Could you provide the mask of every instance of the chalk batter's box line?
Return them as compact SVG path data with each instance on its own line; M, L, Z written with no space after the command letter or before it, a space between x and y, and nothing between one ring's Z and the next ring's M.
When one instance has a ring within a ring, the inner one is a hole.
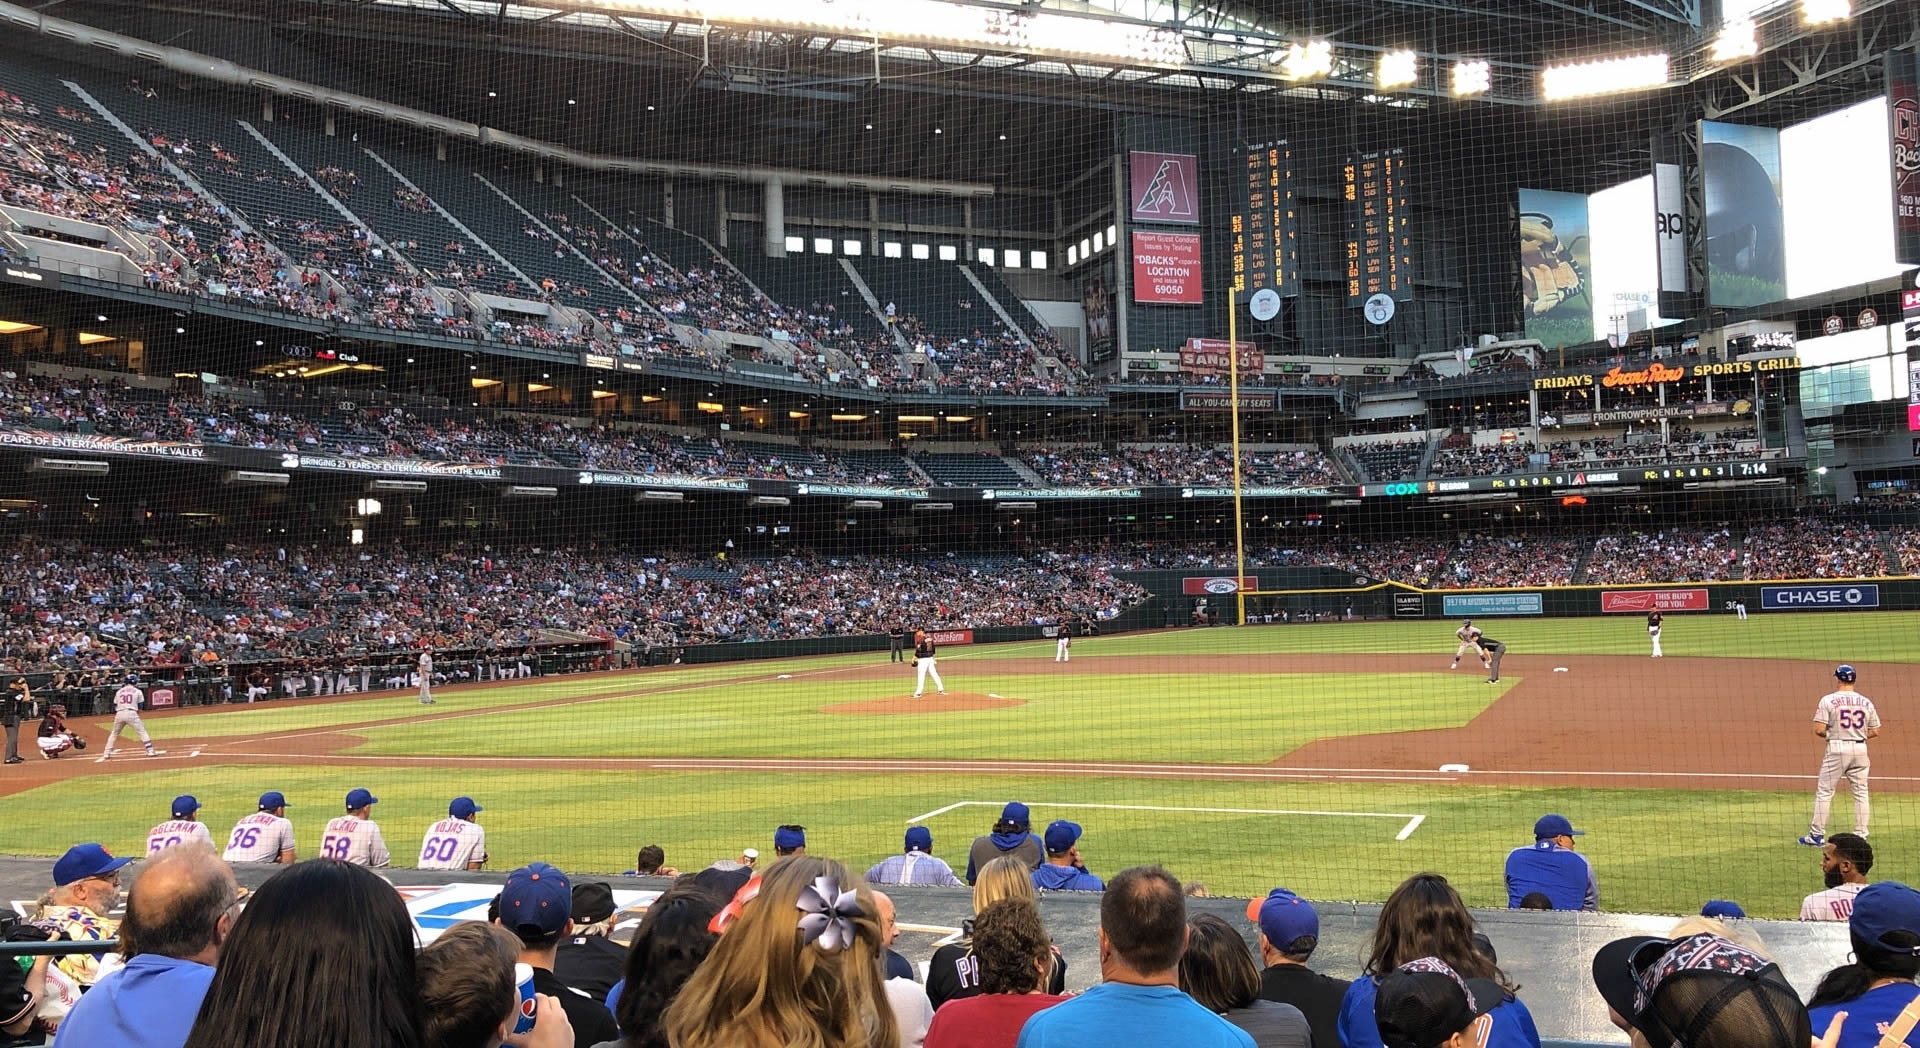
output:
M1185 807L1091 803L1057 803L1033 802L1030 807L1049 809L1080 809L1192 813L1242 814L1317 817L1349 817L1406 820L1395 837L1396 841L1406 841L1426 818L1426 814L1303 810L1220 808L1216 807ZM1004 801L960 801L906 820L908 826L921 823L933 818L968 806L1000 807Z

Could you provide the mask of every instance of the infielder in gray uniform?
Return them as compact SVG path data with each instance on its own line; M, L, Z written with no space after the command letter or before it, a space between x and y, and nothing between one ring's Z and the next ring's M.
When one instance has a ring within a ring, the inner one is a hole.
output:
M1855 804L1855 834L1867 837L1870 810L1868 777L1870 766L1866 740L1878 736L1881 722L1873 703L1855 689L1857 674L1852 665L1840 665L1833 674L1840 683L1839 689L1822 697L1817 707L1814 719L1814 733L1827 741L1815 794L1814 811L1809 834L1798 839L1802 845L1821 847L1825 842L1824 831L1837 783L1843 776L1849 784Z

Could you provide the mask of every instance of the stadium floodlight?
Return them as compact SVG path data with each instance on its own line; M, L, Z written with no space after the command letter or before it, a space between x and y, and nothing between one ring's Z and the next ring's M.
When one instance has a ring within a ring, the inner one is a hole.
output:
M1380 59L1376 71L1377 85L1383 89L1407 86L1416 83L1418 79L1418 57L1414 51L1404 49L1387 52Z
M1491 64L1483 60L1463 60L1455 61L1451 71L1450 85L1452 94L1457 97L1466 97L1485 93L1491 89Z
M1801 0L1803 22L1808 25L1819 25L1850 18L1852 14L1850 0Z
M1326 76L1331 74L1333 55L1331 42L1323 40L1297 42L1289 44L1286 54L1280 63L1283 77L1289 80L1303 80Z
M1710 53L1712 62L1721 63L1735 61L1755 55L1758 51L1756 26L1749 19L1735 19L1724 24L1712 44Z
M1668 82L1670 59L1664 52L1559 65L1546 68L1541 75L1543 98L1553 101L1647 89L1662 86Z

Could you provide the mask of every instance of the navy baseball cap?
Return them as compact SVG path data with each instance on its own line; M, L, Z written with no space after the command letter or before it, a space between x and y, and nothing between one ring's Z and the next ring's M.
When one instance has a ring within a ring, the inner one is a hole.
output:
M74 845L54 864L53 876L56 886L65 886L87 878L101 876L116 871L131 862L132 858L115 858L102 844L90 842Z
M174 799L171 806L172 817L176 819L190 818L201 806L195 797L191 795L181 795Z
M1736 902L1725 900L1711 900L1702 906L1700 916L1719 919L1726 918L1747 918L1744 909Z
M912 826L905 832L904 847L906 851L918 851L930 854L932 845L932 836L929 828L922 826Z
M1842 664L1836 668L1834 675L1839 680L1843 682L1852 682L1856 680L1857 674L1855 668L1849 664Z
M356 788L347 794L345 802L345 809L350 811L375 804L379 801L372 793L364 788Z
M289 806L283 794L279 791L268 791L259 798L258 809L264 811Z
M1558 814L1547 814L1535 822L1534 833L1537 841L1559 836L1583 836L1585 831L1575 830L1567 818Z
M1083 831L1079 825L1069 821L1059 820L1051 823L1047 826L1044 837L1046 851L1050 854L1064 854L1073 848Z
M508 877L499 898L499 922L511 930L547 936L563 932L572 912L573 900L571 883L563 872L549 864L536 862L515 870Z
M1286 888L1275 888L1265 898L1251 900L1247 909L1248 918L1257 924L1269 944L1278 950L1284 950L1301 937L1319 938L1319 923L1317 913L1310 903Z
M464 818L484 810L472 798L463 796L453 799L449 806L449 816L457 818Z
M1017 801L1008 803L1002 808L1001 821L1021 823L1030 823L1030 812L1028 806Z
M774 845L776 849L791 849L805 847L806 841L803 829L796 827L781 827L776 829L774 836Z
M1853 935L1879 949L1903 955L1920 956L1920 947L1888 945L1883 936L1898 931L1920 936L1920 892L1900 882L1878 882L1867 886L1855 896L1853 913L1849 920L1849 929Z

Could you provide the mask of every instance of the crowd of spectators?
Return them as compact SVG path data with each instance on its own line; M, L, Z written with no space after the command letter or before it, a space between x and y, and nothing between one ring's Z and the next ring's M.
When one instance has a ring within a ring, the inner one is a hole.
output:
M1747 579L1843 578L1881 576L1888 571L1886 552L1879 532L1863 520L1815 514L1751 526L1747 532L1743 562Z
M1076 487L1183 486L1195 485L1222 486L1232 483L1233 459L1230 446L1199 444L1120 444L1109 447L1093 445L1028 445L1017 450L1018 458L1050 485ZM1242 449L1242 480L1244 486L1283 484L1287 486L1314 487L1344 483L1330 459L1317 449L1279 450Z
M1535 586L1561 586L1573 582L1581 560L1594 545L1592 536L1555 534L1519 535L1465 535L1459 539L1449 558L1444 588L1463 588Z
M1431 465L1430 476L1446 477L1502 476L1529 472L1530 458L1538 450L1531 441L1509 440L1493 444L1475 444L1468 435L1455 432L1442 440Z
M1727 524L1606 534L1595 542L1583 580L1595 584L1723 581L1740 577L1741 543Z

